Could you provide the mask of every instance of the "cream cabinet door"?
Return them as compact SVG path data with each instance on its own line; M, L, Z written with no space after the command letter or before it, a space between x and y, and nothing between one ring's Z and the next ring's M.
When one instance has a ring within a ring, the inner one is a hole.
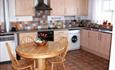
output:
M54 10L51 11L51 15L54 16L73 16L77 15L86 16L88 15L88 0L50 0L51 8Z
M88 4L89 0L79 0L79 4L80 2L78 9L78 15L84 16L88 16Z
M54 41L61 39L59 38L62 37L67 37L68 39L68 30L56 30L58 31L54 31Z
M30 32L26 33L19 33L19 44L21 44L21 40L25 38L23 37L30 36L35 40L37 37L37 32Z
M112 39L112 35L107 33L100 33L100 46L99 44L100 48L99 51L103 56L104 58L109 59L110 53L111 43Z
M15 3L16 7L15 5L16 9L16 10L15 13L16 11L16 16L34 16L35 11L34 13L35 9L34 11L34 0L16 0L16 5Z
M90 50L91 50L95 52L98 52L99 48L98 45L99 47L99 41L98 34L99 32L94 31L90 31L89 38L89 45L88 45ZM93 52L92 52L92 53L93 53Z
M65 0L65 15L67 16L68 15L73 16L78 15L78 14L79 10L78 12L79 5L79 3L80 5L79 0Z
M65 5L64 0L50 0L50 4L52 9L51 11L51 15L54 16L64 16L64 7Z
M80 32L80 45L83 50L84 48L84 50L89 48L88 43L89 39L88 41L89 35L89 30L83 30L83 28Z

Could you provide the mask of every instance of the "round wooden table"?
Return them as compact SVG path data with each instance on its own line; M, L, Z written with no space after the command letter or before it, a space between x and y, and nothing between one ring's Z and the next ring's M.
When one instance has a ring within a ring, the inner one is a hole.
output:
M37 59L38 61L38 68L36 69L41 70L45 70L45 59L48 58L54 57L59 55L59 54L63 52L64 48L65 47L59 46L61 45L56 42L48 42L46 46L45 46L40 47L39 45L39 47L34 44L35 43L30 43L19 45L16 49L17 54L18 54L23 57L28 58Z

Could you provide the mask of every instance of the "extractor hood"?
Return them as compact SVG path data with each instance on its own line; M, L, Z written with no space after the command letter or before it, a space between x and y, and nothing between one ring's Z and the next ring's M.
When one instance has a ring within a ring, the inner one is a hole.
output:
M38 0L38 3L35 7L35 8L37 11L42 10L52 10L52 8L51 8L43 2L45 1L43 0Z

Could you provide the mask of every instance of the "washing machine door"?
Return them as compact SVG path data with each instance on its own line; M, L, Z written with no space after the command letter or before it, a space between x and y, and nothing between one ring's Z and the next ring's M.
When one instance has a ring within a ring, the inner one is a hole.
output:
M72 43L76 43L78 39L76 35L74 35L71 39Z

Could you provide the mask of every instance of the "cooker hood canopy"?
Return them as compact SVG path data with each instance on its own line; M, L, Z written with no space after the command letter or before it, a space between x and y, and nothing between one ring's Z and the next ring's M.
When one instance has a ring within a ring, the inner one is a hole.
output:
M35 8L37 11L42 10L52 10L52 8L51 8L43 2L45 1L43 0L38 0L38 3L35 7Z

